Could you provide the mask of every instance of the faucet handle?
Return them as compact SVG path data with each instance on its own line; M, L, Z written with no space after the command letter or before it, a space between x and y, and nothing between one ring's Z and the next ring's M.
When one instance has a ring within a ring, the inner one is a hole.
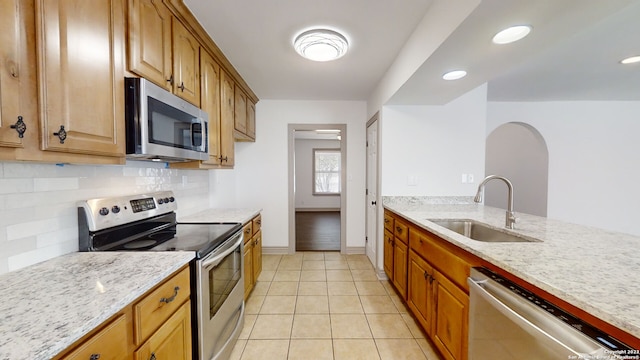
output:
M509 229L514 229L514 225L518 220L518 219L513 211L506 211L505 223L505 227Z

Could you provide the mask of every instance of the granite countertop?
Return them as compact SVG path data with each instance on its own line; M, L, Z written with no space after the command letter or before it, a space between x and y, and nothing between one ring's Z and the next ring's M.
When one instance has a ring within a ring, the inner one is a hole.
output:
M474 241L436 224L426 219L471 219L504 229L505 210L461 201L457 204L433 203L410 198L404 201L390 197L383 199L383 206L450 242L604 321L605 321L640 339L640 237L515 212L518 219L514 232L541 240L541 242L493 243Z
M62 256L19 270L1 275L2 297L0 304L0 359L20 360L25 359L50 359L68 347L186 264L196 255L192 252L77 252Z
M198 223L217 222L230 222L245 223L251 220L262 211L260 210L262 209L248 208L235 209L231 208L228 209L223 208L219 209L209 209L190 215L182 217L178 216L178 222L194 222Z

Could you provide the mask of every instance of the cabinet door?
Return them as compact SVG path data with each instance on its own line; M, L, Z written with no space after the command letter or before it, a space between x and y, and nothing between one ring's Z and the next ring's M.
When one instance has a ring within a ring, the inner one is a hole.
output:
M234 123L234 129L246 135L247 129L247 100L246 96L240 87L236 83L235 90Z
M393 270L394 268L393 282L396 288L404 300L406 300L407 278L407 271L408 249L407 245L400 241L396 238L394 242L394 257Z
M254 282L257 281L262 269L262 234L259 230L252 239L253 243L252 256L253 272L253 276Z
M393 251L394 245L393 234L385 229L384 234L384 268L385 272L391 281L393 281L393 264L394 256Z
M222 160L221 165L224 166L233 167L234 163L234 137L233 133L234 129L234 93L235 83L225 72L221 71L221 102L220 135L221 152Z
M125 315L122 315L84 342L72 352L61 359L64 360L84 360L89 359L114 360L129 359L131 353L127 354L129 340L126 336L130 333L129 324Z
M434 285L435 299L435 319L433 332L432 336L435 344L446 359L451 360L467 359L467 349L469 297L451 281L437 271L435 271L434 276L436 281Z
M24 28L23 13L27 10L23 5L27 2L19 0L3 0L0 4L0 147L22 147L23 139L16 130L20 130L19 118L23 122L30 121L30 126L25 128L30 136L37 136L37 130L31 126L34 120L25 118L26 114L21 110L21 89L26 86L26 77L21 73L29 70L28 64L23 63L22 54L26 49L27 45L26 32ZM15 130L10 126L16 126Z
M172 15L162 0L129 0L128 27L129 59L129 70L141 76L170 91L172 90L172 82L171 33Z
M136 352L134 357L136 360L161 359L184 360L190 360L192 357L192 349L191 345L192 341L191 332L191 328L190 301L186 301Z
M175 17L172 22L173 26L173 71L174 79L173 92L177 95L196 106L200 107L200 92L199 59L200 45L196 39Z
M414 252L410 250L408 269L408 289L407 304L427 333L431 334L432 329L433 297L432 285L434 280L433 275L434 270L430 265Z
M251 100L247 98L246 127L247 134L251 139L255 140L256 136L256 131L255 114L256 116L255 104Z
M36 21L37 30L41 120L43 150L88 154L124 156L124 17L123 0L37 0Z
M200 55L201 91L201 108L208 114L209 126L209 160L202 163L216 165L220 164L220 71L220 67L207 52L203 50Z
M252 244L250 240L244 244L244 296L246 301L250 292L253 286L253 259Z

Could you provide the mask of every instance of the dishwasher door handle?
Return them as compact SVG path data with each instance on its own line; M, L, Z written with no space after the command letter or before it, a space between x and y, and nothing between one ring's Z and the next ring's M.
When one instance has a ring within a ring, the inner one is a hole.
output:
M538 339L554 342L575 355L584 355L584 353L571 348L561 341L528 320L517 311L520 310L514 306L511 307L501 301L484 288L490 288L500 289L498 285L494 285L490 282L486 280L481 280L477 281L469 277L467 281L470 287L470 296L477 295L487 302L501 313L528 333ZM507 290L503 290L505 297L512 297L513 303L524 302L527 301L520 298L516 295L510 294ZM543 316L548 316L543 310L539 310ZM567 330L574 331L572 328Z

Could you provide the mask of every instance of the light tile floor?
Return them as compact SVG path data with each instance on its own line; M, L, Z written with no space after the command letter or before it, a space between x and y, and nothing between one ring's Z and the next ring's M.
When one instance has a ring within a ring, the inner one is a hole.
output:
M391 286L387 281L379 281L368 258L363 255L342 255L336 252L300 252L293 255L263 255L263 272L246 303L245 325L231 356L232 360L281 359L382 359L441 360L438 355Z

